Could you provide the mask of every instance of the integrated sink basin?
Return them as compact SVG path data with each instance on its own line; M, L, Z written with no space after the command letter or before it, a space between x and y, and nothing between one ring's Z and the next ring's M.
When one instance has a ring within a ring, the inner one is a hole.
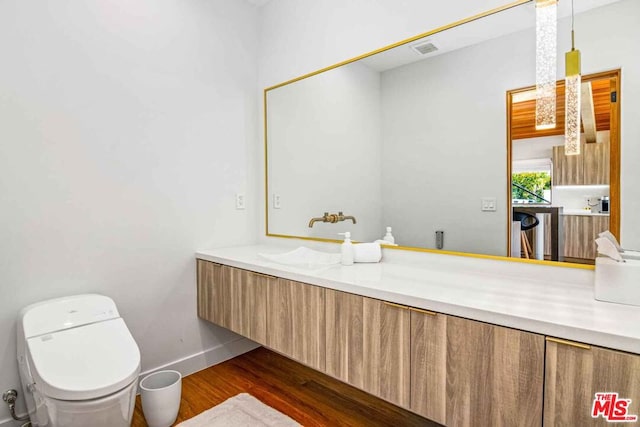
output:
M341 257L339 253L330 253L318 251L305 247L300 247L296 249L285 253L275 254L259 253L258 255L262 258L269 261L280 264L294 267L310 269L316 269L339 264L341 260Z

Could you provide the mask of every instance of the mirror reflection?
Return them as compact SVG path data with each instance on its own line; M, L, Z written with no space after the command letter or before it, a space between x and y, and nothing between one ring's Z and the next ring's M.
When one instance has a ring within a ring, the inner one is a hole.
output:
M517 136L509 139L507 96L535 83L535 13L533 1L313 75L265 90L267 157L267 235L337 240L340 232L350 231L357 242L381 239L390 225L396 243L402 246L504 256L523 256L522 249L515 247L522 234L512 232L514 208L555 207L566 204L567 212L596 204L601 211L610 191L603 188L581 189L578 198L583 206L565 203L555 177L552 154L522 155L520 142L547 136ZM638 15L638 4L632 0L591 0L576 8L575 22L578 46L583 56L583 74L617 69L628 63L634 44L626 39L640 37L639 30L619 24L622 17ZM570 48L570 20L560 4L558 27L558 79L564 75L563 52ZM531 259L546 245L540 258L558 260L575 258L561 250L553 257L551 237L539 242L534 230L528 234ZM526 173L540 174L536 185L521 185ZM548 233L552 228L550 215L541 217ZM601 142L606 134L596 125L596 138ZM507 150L513 139L513 165ZM512 182L526 189L513 193ZM563 245L565 236L560 235L556 248ZM598 83L592 82L592 90L599 91Z
M611 200L619 200L619 175L611 176L611 170L619 170L619 134L618 129L619 105L618 101L620 72L616 70L582 77L580 110L582 127L579 155L565 154L565 81L557 81L557 127L538 131L535 127L535 87L509 92L509 111L512 199L511 256L524 258L594 264L596 255L595 236L607 230L619 231L619 212L615 203L612 213Z

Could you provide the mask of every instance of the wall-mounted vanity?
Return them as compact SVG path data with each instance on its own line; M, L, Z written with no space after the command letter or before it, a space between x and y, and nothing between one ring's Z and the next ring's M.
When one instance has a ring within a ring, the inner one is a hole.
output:
M535 82L535 2L521 1L483 17L460 22L273 87L265 89L267 235L334 240L339 232L350 231L357 241L372 241L382 237L386 226L392 226L396 242L406 248L435 250L436 231L444 230L444 251L495 256L510 255L511 191L511 131L507 122L510 94L529 86ZM634 26L620 25L620 18L638 12L633 0L602 0L576 5L575 24L578 44L583 56L583 74L622 69L617 95L619 132L614 135L621 150L610 151L606 168L611 183L610 204L611 223L621 223L617 230L609 224L628 247L640 246L640 229L631 218L639 191L630 186L614 189L614 182L631 183L640 180L632 159L639 152L634 143L640 135L638 125L622 116L640 112L639 89L640 62L635 57L633 40L640 38L640 31ZM558 77L563 75L563 52L569 49L570 32L567 11L570 5L560 3ZM359 218L356 225L349 222L308 224L311 218L339 210ZM590 243L595 236L588 235L584 240Z
M283 247L265 245L198 251L198 315L324 373L444 425L515 426L605 426L607 421L590 417L595 392L614 391L634 402L631 414L638 414L640 395L640 333L637 327L640 307L594 301L592 288L579 281L567 282L566 274L585 277L590 271L557 268L510 264L497 275L486 274L486 264L499 262L473 259L463 267L460 258L421 254L425 258L418 266L397 263L361 264L313 270L279 265L260 257L259 253L278 253ZM546 279L526 274L535 269L546 269Z

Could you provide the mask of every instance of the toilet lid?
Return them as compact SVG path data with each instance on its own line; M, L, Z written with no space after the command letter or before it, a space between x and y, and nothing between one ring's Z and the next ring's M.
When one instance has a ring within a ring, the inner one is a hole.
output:
M30 338L28 340L29 357L36 388L48 397L64 400L84 400L102 397L115 392L130 384L137 378L140 368L140 355L138 347L122 319L118 318Z

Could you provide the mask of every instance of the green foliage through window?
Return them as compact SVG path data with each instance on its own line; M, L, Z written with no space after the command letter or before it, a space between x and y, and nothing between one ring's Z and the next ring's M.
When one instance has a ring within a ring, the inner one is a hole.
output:
M520 173L514 173L512 176L512 183L525 188L540 197L544 197L544 190L549 190L551 187L551 175L547 172L524 172ZM531 200L537 203L542 202L542 199L538 199L534 196L513 185L512 186L512 199Z

